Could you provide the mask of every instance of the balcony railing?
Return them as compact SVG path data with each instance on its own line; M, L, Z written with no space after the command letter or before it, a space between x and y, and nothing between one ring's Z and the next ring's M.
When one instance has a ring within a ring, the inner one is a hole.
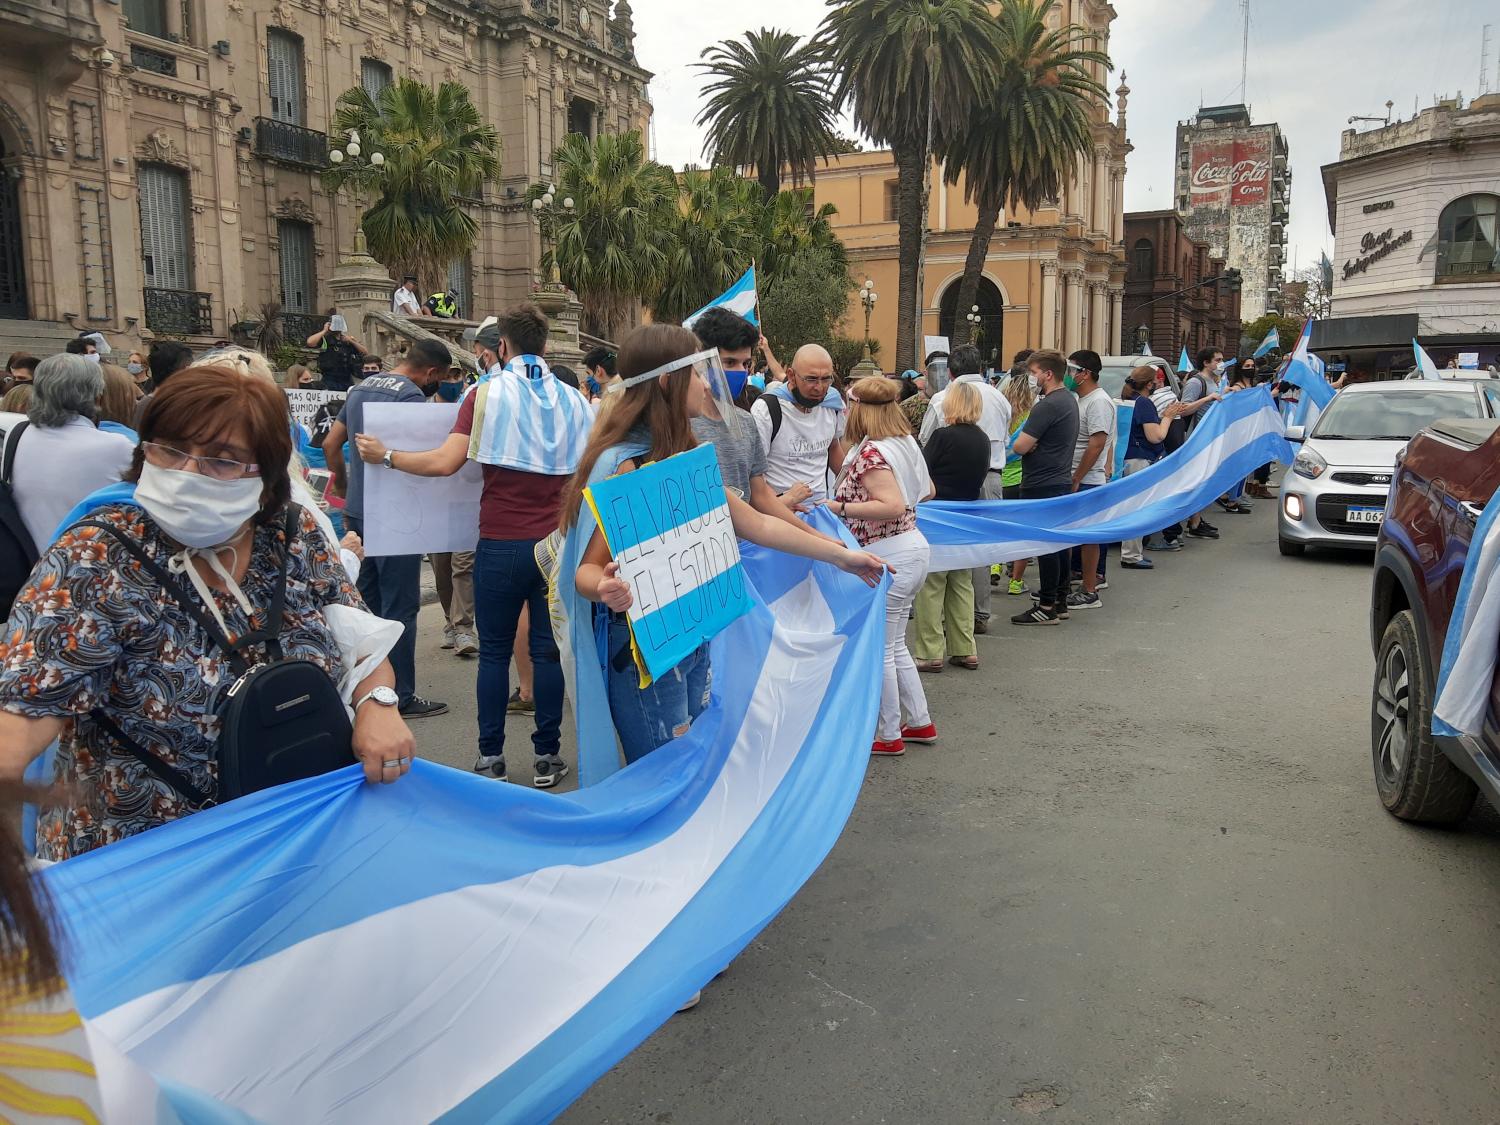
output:
M328 165L328 143L326 134L297 125L258 116L255 120L255 140L254 151L257 156L274 161L321 170Z
M190 336L212 335L212 303L210 293L170 289L148 288L144 290L146 324L155 333Z
M170 77L177 77L177 60L174 55L139 45L132 45L130 49L131 64L141 70Z
M324 328L328 322L327 316L315 314L283 311L280 315L283 341L300 347L304 346L307 339Z

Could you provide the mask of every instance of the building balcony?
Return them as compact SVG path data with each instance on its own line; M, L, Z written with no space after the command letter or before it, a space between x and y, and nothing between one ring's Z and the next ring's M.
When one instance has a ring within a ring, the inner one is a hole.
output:
M130 47L130 63L138 69L151 73L174 78L178 76L177 59L175 55L152 47L135 44Z
M328 322L327 316L318 314L283 311L279 317L284 342L293 344L299 347L305 346L305 340L323 329Z
M194 336L211 335L213 330L211 297L210 293L171 289L147 288L144 292L146 326L159 335Z
M97 45L103 43L103 35L94 13L92 0L0 0L0 27L4 28L5 43L11 48L37 46L47 50L62 50L75 43Z
M253 150L256 156L280 163L317 170L328 167L328 142L326 134L297 125L258 116L255 120L255 138Z

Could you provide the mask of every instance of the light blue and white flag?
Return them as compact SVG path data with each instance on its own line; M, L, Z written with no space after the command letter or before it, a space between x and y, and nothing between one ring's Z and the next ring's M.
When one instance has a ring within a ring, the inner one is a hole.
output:
M758 305L755 267L752 265L732 286L718 297L683 320L683 326L691 329L697 320L707 309L720 306L725 307L741 316L758 326Z
M1218 392L1222 395L1227 394L1230 382L1230 373L1234 368L1238 361L1237 357L1232 357L1222 361L1221 373L1217 388Z
M1194 367L1184 345L1181 350L1179 361L1177 368L1177 373L1189 373L1193 371Z
M1312 321L1309 319L1281 375L1281 381L1299 388L1299 399L1292 423L1310 431L1323 411L1337 394L1326 378L1326 365L1322 359L1308 350L1310 340Z
M469 457L481 464L550 476L570 475L578 468L594 418L593 410L582 392L557 379L541 356L523 355L512 358L505 368L475 388Z
M1292 455L1267 387L1230 394L1202 419L1179 449L1147 469L1094 489L1045 500L954 502L928 502L918 507L918 525L931 545L931 571L946 571L1025 558L1082 543L1108 543L1142 537L1202 510L1264 464L1278 460L1289 463Z
M1421 374L1421 379L1439 381L1442 377L1434 362L1426 351L1414 337L1412 341L1415 362Z
M1274 325L1269 331L1264 339L1254 352L1252 357L1258 359L1272 351L1280 348L1279 331Z
M1432 728L1435 734L1451 737L1481 738L1492 691L1500 646L1500 500L1489 502L1477 521L1465 561L1458 592L1449 620L1434 696Z
M875 726L886 621L886 593L826 565L746 546L743 558L759 604L713 641L713 702L689 732L593 788L565 795L542 793L422 762L397 786L368 786L356 767L249 796L53 866L42 874L68 938L68 980L91 1037L108 1041L164 1084L187 1086L257 1120L341 1122L549 1121L735 958L815 871L838 837L861 788ZM847 536L830 512L812 514L820 531Z

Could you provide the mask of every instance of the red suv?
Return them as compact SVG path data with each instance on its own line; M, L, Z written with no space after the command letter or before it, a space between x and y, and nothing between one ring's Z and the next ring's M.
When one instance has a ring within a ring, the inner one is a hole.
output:
M1433 698L1441 654L1476 521L1500 485L1500 422L1492 420L1441 420L1419 433L1398 460L1377 545L1371 615L1376 668L1372 697L1372 755L1377 792L1388 811L1401 819L1429 824L1453 824L1467 816L1479 791L1500 808L1500 675L1492 687L1482 740L1437 738L1432 731Z

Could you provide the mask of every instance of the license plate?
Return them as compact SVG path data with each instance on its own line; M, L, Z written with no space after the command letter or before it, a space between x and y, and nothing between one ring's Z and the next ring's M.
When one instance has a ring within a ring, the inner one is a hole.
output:
M1349 507L1346 511L1346 523L1379 524L1383 522L1384 509L1380 507Z

